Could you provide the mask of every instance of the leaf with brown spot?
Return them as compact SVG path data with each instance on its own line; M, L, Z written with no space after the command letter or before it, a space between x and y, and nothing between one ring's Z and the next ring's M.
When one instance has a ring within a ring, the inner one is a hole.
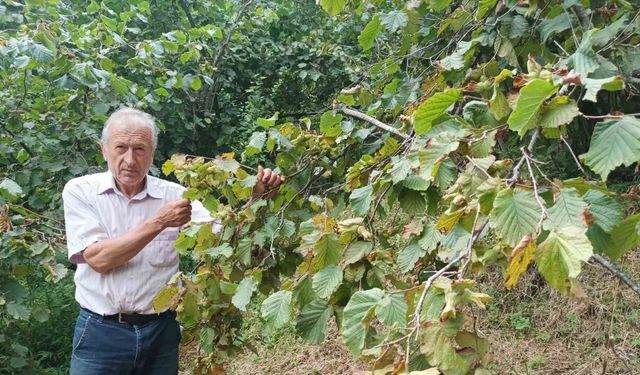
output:
M413 235L420 235L423 229L423 225L417 222L410 222L410 223L406 225L403 227L402 236L406 239L410 238Z
M580 216L581 222L584 225L588 227L594 224L595 222L595 218L588 208L585 208L581 214Z
M536 248L535 242L530 234L526 234L513 250L509 260L509 264L505 278L505 287L509 289L513 288L516 284L520 277L526 270L533 259Z

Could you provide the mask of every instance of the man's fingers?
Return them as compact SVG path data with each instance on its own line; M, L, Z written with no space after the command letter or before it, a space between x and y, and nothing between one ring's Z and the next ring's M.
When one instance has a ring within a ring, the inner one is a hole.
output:
M261 180L264 174L264 168L262 166L258 166L257 175L257 177L256 175L258 181L262 181Z
M272 186L279 180L279 176L277 174L273 173L272 173L268 182L268 185Z
M272 171L270 168L266 168L265 170L264 168L264 172L262 177L261 180L264 184L268 184L270 179L272 175Z
M182 198L175 201L178 208L179 207L185 207L189 206L190 208L191 201L185 198Z

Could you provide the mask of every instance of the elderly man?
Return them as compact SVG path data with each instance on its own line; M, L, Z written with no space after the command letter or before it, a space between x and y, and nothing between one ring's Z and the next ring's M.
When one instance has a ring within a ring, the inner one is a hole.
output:
M156 294L178 270L178 256L173 245L181 226L193 220L210 218L202 204L181 198L184 187L148 175L157 142L157 129L151 116L137 109L126 108L114 112L105 123L102 134L101 149L109 168L108 172L88 175L73 179L66 184L63 195L69 260L79 265L75 274L76 298L81 307L75 328L70 374L176 374L178 369L178 347L181 336L175 313L169 310L157 315L152 308L152 301ZM254 195L259 195L270 189L277 189L283 179L271 170L259 167Z

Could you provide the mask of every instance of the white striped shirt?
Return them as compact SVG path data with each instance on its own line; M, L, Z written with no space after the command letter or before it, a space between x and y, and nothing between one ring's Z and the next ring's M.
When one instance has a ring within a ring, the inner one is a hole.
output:
M133 313L149 314L154 312L152 305L153 298L178 270L179 257L174 247L180 227L166 228L135 256L126 263L105 273L98 273L85 262L82 256L82 251L95 242L120 236L135 228L151 217L156 211L169 202L180 199L185 188L177 184L150 176L146 176L146 185L142 191L130 199L120 192L116 187L114 178L110 172L105 172L74 178L65 185L63 196L68 253L70 261L78 265L75 273L76 299L81 306L98 314ZM200 202L194 201L192 205L192 221L211 221L210 215Z

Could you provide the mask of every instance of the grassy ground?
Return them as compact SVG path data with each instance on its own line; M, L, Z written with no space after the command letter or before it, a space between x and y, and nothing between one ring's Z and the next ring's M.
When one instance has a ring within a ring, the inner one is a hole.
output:
M597 265L586 265L579 279L584 291L583 297L569 300L545 284L535 272L529 271L514 290L508 292L502 285L502 277L498 269L488 272L480 278L481 289L495 298L484 312L475 310L478 330L492 342L493 362L490 368L494 374L524 374L531 375L564 374L570 375L597 374L640 374L640 297ZM272 333L261 332L262 326L256 318L248 318L247 327L259 354L247 352L228 364L228 374L348 374L361 373L368 368L365 363L355 361L340 340L335 325L330 328L327 341L320 345L307 345L295 336L291 327ZM636 280L640 280L640 249L627 254L621 266ZM184 362L188 366L190 354L186 351Z

